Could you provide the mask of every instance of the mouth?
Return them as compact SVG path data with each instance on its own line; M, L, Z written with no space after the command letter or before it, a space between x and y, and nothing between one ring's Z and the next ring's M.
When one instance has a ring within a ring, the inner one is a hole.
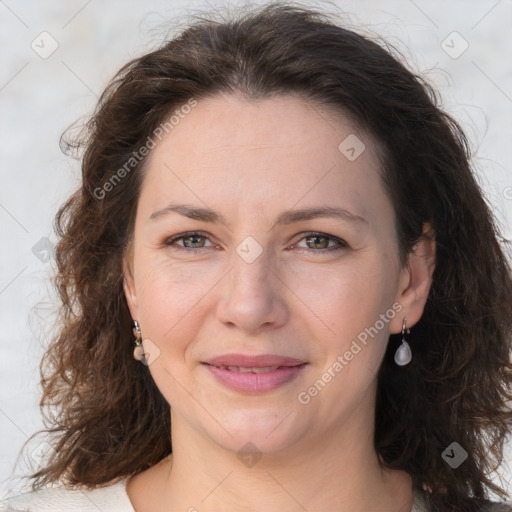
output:
M272 391L296 379L309 363L301 363L293 365L273 366L252 366L248 367L232 365L215 365L207 363L202 363L215 378L217 382L234 391L249 394L260 394Z

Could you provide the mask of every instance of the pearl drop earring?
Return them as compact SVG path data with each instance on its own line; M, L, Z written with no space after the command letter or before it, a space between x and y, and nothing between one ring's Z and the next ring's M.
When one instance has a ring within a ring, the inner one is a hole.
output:
M412 353L409 345L405 338L405 334L406 330L409 335L411 330L406 328L406 321L405 317L403 321L402 334L402 342L396 351L394 359L396 364L400 366L404 366L410 363L412 359Z

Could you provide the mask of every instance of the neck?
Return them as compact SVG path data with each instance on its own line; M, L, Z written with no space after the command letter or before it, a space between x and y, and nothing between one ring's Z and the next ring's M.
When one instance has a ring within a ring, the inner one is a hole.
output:
M242 456L224 448L193 428L174 412L171 417L174 454L156 466L133 478L127 489L137 511L154 510L201 512L237 511L254 512L264 510L268 512L313 510L363 512L374 509L383 512L410 511L413 503L412 480L406 472L383 469L373 448L373 418L368 422L368 409L360 408L341 426L308 437L278 452Z

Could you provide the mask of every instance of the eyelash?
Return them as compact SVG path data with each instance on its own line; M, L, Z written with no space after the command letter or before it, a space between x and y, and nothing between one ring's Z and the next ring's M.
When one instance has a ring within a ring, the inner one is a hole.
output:
M318 253L323 254L350 248L347 242L339 238L320 232L307 232L302 234L302 236L297 243L306 238L316 237L325 238L338 243L337 246L320 249L298 248L299 252ZM175 242L182 239L196 236L197 237L209 238L207 234L202 232L193 231L184 233L168 238L164 243L165 246L173 247L174 250L196 253L208 247L192 248L188 248L176 245L172 246Z

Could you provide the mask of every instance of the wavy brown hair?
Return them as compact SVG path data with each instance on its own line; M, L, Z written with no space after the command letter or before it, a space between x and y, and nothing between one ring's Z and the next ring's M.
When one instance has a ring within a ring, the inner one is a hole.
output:
M148 368L132 359L131 319L123 291L122 265L134 227L134 219L146 158L140 160L111 186L107 186L177 107L221 92L239 94L251 101L296 93L332 111L342 112L376 139L382 148L382 181L395 209L400 259L404 266L427 221L434 228L436 240L436 268L423 316L409 337L414 353L413 363L398 369L391 360L401 337L392 334L378 378L374 447L384 467L408 471L417 489L426 488L431 505L438 511L471 510L492 491L503 497L506 492L489 479L502 462L504 442L511 431L512 337L512 274L497 224L472 171L470 146L460 126L442 110L435 89L405 66L401 57L391 46L347 28L327 14L289 2L278 2L238 12L227 19L200 18L157 49L126 64L109 83L82 135L70 144L82 149L82 185L59 210L54 224L60 239L56 251L57 273L55 283L61 300L60 329L42 361L43 407L56 451L43 469L34 474L34 488L58 480L88 486L103 485L149 468L171 452L170 409L151 378ZM468 460L453 470L440 455L454 441L468 451Z

